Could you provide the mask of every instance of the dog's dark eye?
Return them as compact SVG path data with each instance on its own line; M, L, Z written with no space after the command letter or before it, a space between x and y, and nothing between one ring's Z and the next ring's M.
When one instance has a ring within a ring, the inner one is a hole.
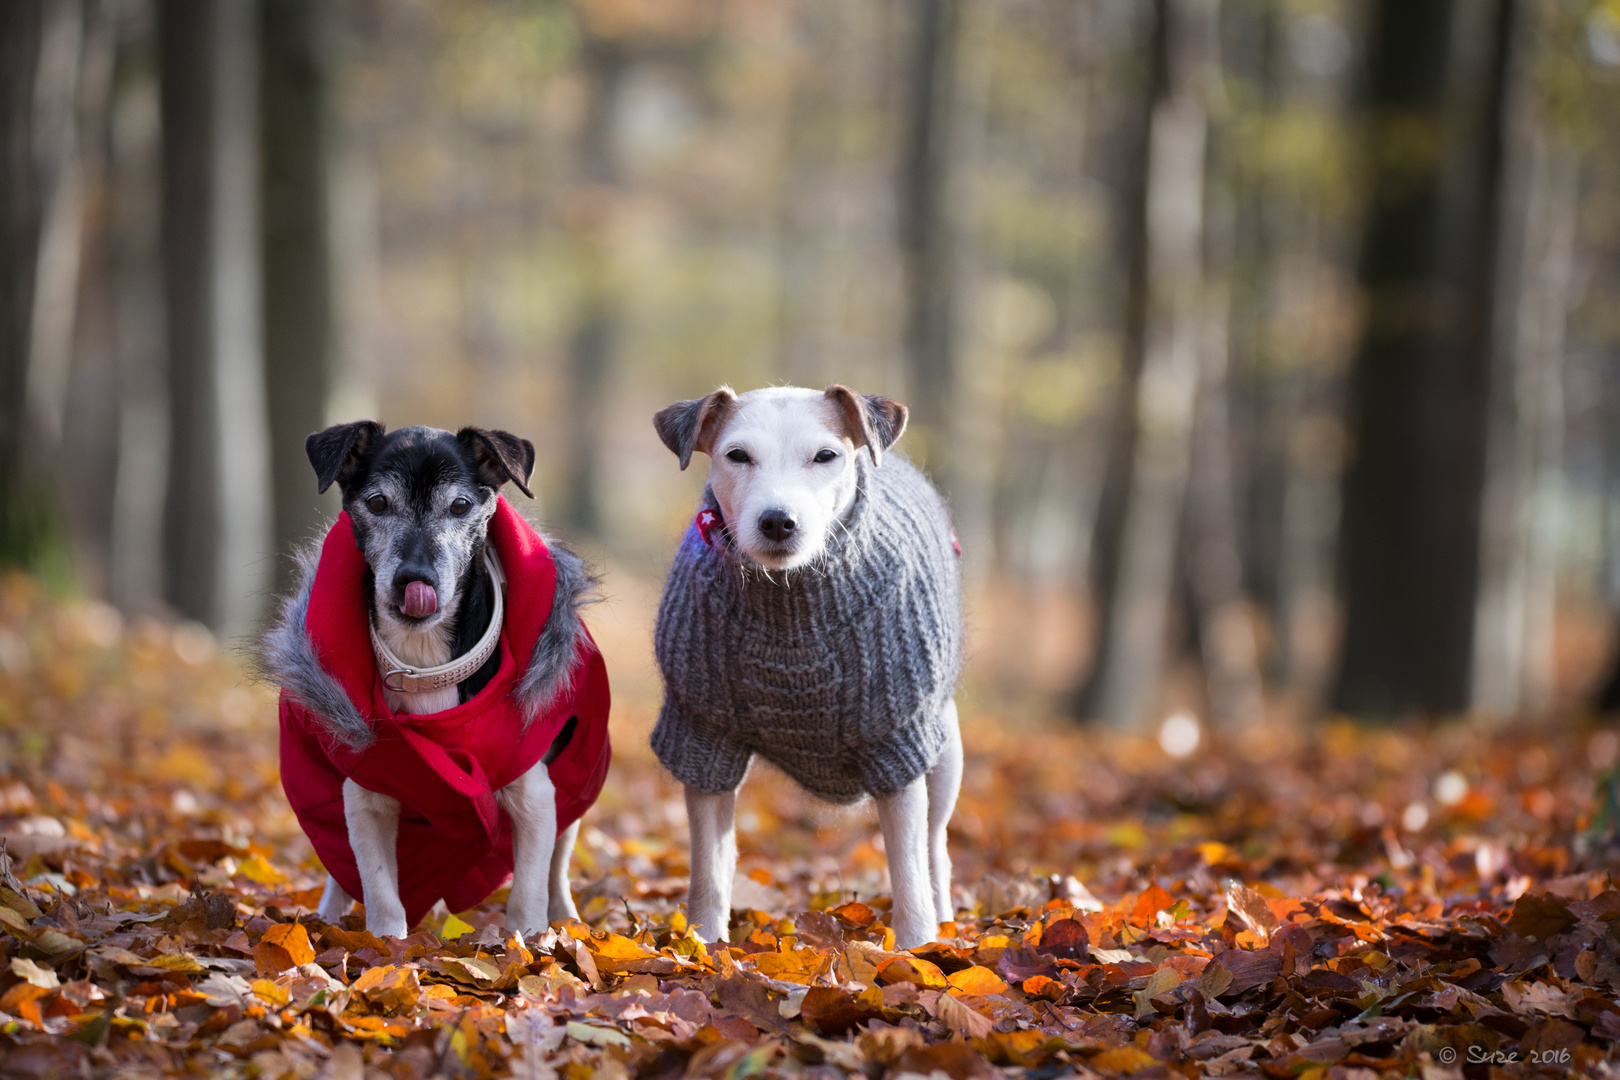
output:
M751 459L746 451L740 448L734 448L726 453L727 459L735 463L742 464L746 464L750 463Z
M376 514L383 514L388 508L388 500L385 495L377 494L367 499L366 504L369 510Z
M826 463L835 460L838 455L834 450L828 449L821 449L812 460L816 463Z
M468 513L472 506L472 502L468 499L464 497L459 497L452 502L449 508L451 513L455 516L463 516Z

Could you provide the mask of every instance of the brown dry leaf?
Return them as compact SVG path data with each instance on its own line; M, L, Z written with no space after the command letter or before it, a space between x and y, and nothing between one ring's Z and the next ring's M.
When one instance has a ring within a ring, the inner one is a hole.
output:
M1527 938L1544 940L1562 931L1575 923L1578 918L1571 912L1569 900L1552 893L1533 894L1526 893L1515 902L1511 915L1506 924L1507 930Z
M947 1042L906 1048L895 1063L895 1069L901 1073L930 1076L942 1073L954 1080L970 1080L995 1076L998 1072L972 1047L964 1043Z
M937 1004L937 1018L950 1028L969 1038L984 1038L994 1029L994 1021L970 1006L949 995L941 995Z
M863 994L858 996L836 987L814 986L807 991L800 1007L800 1018L805 1024L824 1035L837 1036L869 1020L883 1016L884 1011L881 995L873 991L877 998L875 1004Z
M1229 913L1236 916L1244 925L1260 939L1260 946L1264 946L1273 932L1278 928L1279 923L1266 898L1257 892L1235 881L1227 890L1226 899Z
M1044 928L1037 951L1059 958L1083 961L1089 956L1089 935L1083 923L1072 918L1054 920Z

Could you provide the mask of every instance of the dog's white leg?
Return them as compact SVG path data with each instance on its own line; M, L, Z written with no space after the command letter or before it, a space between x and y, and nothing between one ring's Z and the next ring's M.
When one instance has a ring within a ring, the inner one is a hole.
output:
M339 884L333 876L329 874L316 913L323 922L335 925L350 910L353 900Z
M581 822L577 820L557 837L551 858L550 877L550 894L548 906L548 920L554 922L566 918L578 919L579 915L571 894L569 875L569 864L576 842Z
M687 785L685 794L690 836L690 880L687 915L689 922L704 941L723 941L728 939L731 891L737 863L734 815L735 811L735 791L716 794L705 793Z
M947 843L947 826L955 807L963 771L963 753L956 706L953 698L947 702L940 717L946 728L948 737L939 759L926 777L928 805L928 860L937 917L942 922L954 919L954 907L951 894L951 866Z
M891 925L895 932L897 948L903 950L916 947L934 939L938 930L934 889L929 876L928 839L928 796L924 777L919 777L896 794L876 799L880 825L886 847L893 899Z
M514 871L507 907L507 928L528 935L545 930L549 925L549 875L552 869L554 847L557 839L555 789L543 760L498 792L497 798L511 819Z
M344 808L349 837L361 878L368 931L379 936L403 937L407 931L405 913L399 893L396 845L400 804L394 798L363 789L350 778L343 783Z

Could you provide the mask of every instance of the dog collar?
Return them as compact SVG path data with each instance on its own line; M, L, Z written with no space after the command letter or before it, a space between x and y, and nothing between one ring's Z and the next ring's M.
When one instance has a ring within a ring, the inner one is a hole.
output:
M719 509L710 507L705 507L696 514L694 522L704 543L708 546L713 547L713 534L723 530L724 525Z
M393 692L422 693L444 689L456 685L470 677L486 663L497 647L504 622L504 596L506 589L506 578L493 546L486 543L484 549L485 563L495 587L493 613L488 627L473 649L461 657L444 664L423 668L412 666L399 659L388 647L379 635L374 621L368 621L371 642L384 686Z

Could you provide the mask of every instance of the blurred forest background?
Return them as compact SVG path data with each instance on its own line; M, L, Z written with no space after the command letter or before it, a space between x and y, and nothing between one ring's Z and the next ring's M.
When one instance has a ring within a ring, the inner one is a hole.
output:
M844 382L912 405L904 447L950 494L972 590L968 712L1017 708L1151 728L1178 711L1226 726L1332 710L1359 716L1554 715L1603 702L1620 599L1620 0L6 0L0 22L0 560L139 616L179 615L234 639L260 626L300 544L338 509L315 496L304 435L338 419L508 427L538 446L535 518L590 553L607 575L607 651L623 701L656 700L647 634L662 574L702 484L702 467L680 475L649 423L654 410L717 385Z

